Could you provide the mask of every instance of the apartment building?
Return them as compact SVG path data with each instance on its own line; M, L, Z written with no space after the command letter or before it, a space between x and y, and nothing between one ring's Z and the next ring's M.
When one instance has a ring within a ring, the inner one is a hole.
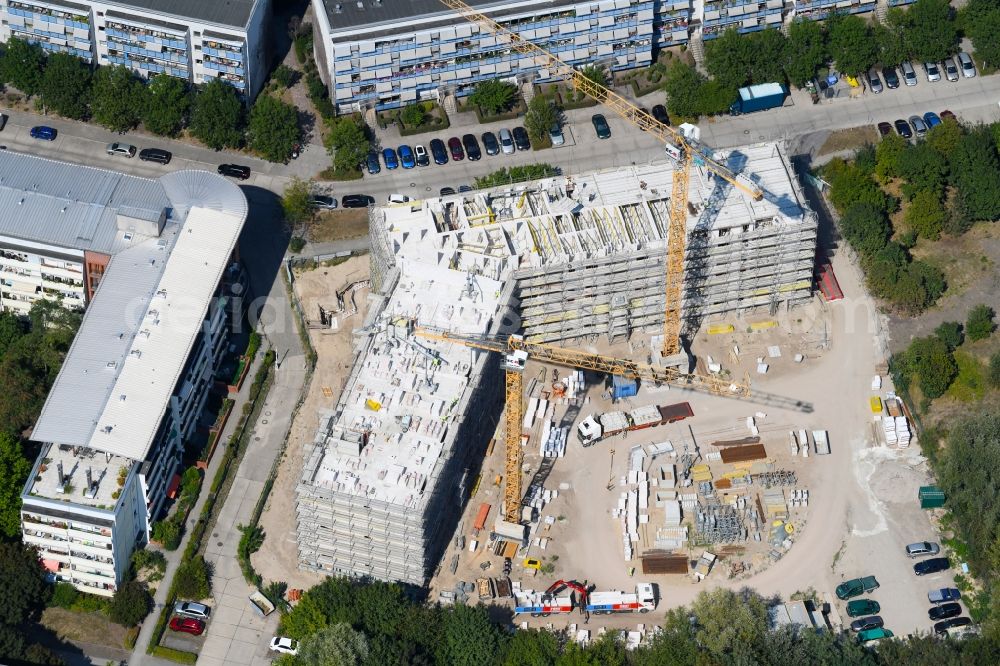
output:
M315 57L338 112L396 108L420 100L444 101L450 96L467 96L479 81L500 77L522 85L550 80L549 71L532 59L514 52L487 31L483 31L438 0L412 0L404 4L388 0L313 0ZM468 4L510 30L574 65L599 64L613 71L642 67L654 61L660 49L714 38L731 28L743 33L781 27L798 17L819 21L834 12L863 13L876 11L876 0L467 0ZM886 7L910 4L913 0L887 0Z
M77 334L31 435L42 447L22 493L22 540L38 548L43 563L53 576L87 592L111 596L126 573L133 550L149 540L150 526L176 487L184 444L194 431L227 342L230 293L227 287L236 243L246 217L247 201L237 186L218 175L199 171L179 171L151 180L0 151L0 181L5 185L22 172L50 188L45 193L25 188L22 199L27 207L36 198L56 198L54 226L65 217L65 233L113 234L121 245L108 257ZM155 224L100 224L106 215L130 222L125 192L131 193L130 205L147 195L146 207L165 206ZM91 216L69 215L78 183L105 193L108 203L83 202ZM23 217L25 227L35 218Z
M270 0L239 0L213 1L189 0L133 0L118 2L87 0L0 0L0 38L4 41L13 36L38 44L49 52L67 52L99 65L124 65L146 77L163 72L199 85L218 77L231 84L250 100L255 97L267 76L267 28L270 16Z

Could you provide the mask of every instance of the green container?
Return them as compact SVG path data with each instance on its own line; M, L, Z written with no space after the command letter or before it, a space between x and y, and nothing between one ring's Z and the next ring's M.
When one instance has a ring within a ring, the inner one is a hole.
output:
M922 509L928 509L939 508L943 506L945 502L945 494L941 489L935 486L924 486L919 488L918 497Z

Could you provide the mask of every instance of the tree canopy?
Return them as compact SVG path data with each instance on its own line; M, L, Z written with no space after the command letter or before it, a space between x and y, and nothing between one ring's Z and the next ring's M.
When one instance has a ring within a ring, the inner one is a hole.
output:
M39 45L27 42L17 37L12 36L6 43L0 67L4 81L12 85L22 92L29 96L37 94L41 90L42 84L42 79L46 58L45 52Z
M827 20L827 27L829 38L829 51L839 70L844 73L852 75L858 75L866 71L875 63L877 58L876 45L869 27L861 17L853 14L835 14Z
M815 77L817 71L826 61L827 56L826 37L822 24L816 21L805 19L796 19L789 27L789 31L784 53L784 68L790 82L797 87L803 87L807 82Z
M137 126L147 106L147 87L132 71L121 65L109 67L99 67L94 74L91 95L91 111L94 120L111 131L124 132Z
M532 142L540 141L547 136L553 125L557 123L559 114L552 102L540 95L534 97L528 105L528 109L524 121L524 125Z
M313 217L314 207L311 202L313 185L312 181L302 179L294 176L285 189L282 198L281 203L286 221L294 234L305 223Z
M186 81L160 72L148 81L147 104L143 110L142 121L147 130L161 136L176 136L186 123L191 104L191 94Z
M195 97L190 128L193 135L209 147L216 150L239 147L243 139L243 131L244 109L235 89L220 79L214 78L209 82L200 88Z
M49 587L45 580L45 573L35 549L19 542L0 542L0 578L3 582L5 595L4 603L0 605L0 625L16 626L35 621L39 618L50 593Z
M259 153L266 159L273 162L287 162L291 157L295 145L300 139L297 107L267 94L262 94L255 102L250 112L247 136L250 147Z
M990 306L983 304L979 304L971 309L968 315L965 328L969 340L974 341L982 340L988 338L993 332L995 328L994 320L995 312Z
M13 436L6 432L0 431L0 469L5 470L0 477L0 535L9 538L17 538L20 533L20 515L21 501L20 497L23 486L31 470L31 463L23 454L20 442Z
M136 580L128 580L121 584L112 599L108 610L109 618L114 622L126 627L131 627L139 624L153 608L153 601L144 584Z
M90 97L91 72L89 66L79 58L70 54L57 52L49 56L41 80L40 91L42 100L48 110L68 118L83 119L87 116Z
M971 40L974 46L976 55L980 61L984 61L993 66L1000 64L1000 3L995 0L970 0L962 11L964 20L963 25L965 33Z
M469 98L469 103L478 106L489 114L495 114L508 109L513 105L517 94L517 88L512 82L495 79L478 82Z
M357 170L366 158L367 154L371 148L370 143L362 122L358 118L351 116L330 119L330 130L325 139L327 148L333 157L333 165L335 170L345 173Z
M904 29L909 55L917 60L925 62L938 62L955 51L958 40L958 34L949 0L916 0L905 13L906 18Z

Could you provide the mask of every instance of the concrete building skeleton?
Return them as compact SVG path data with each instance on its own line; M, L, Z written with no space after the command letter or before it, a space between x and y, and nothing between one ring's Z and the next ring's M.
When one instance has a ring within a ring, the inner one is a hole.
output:
M520 332L529 340L569 345L601 335L616 340L644 331L657 332L663 321L664 254L673 168L667 163L568 176L375 209L371 212L372 280L377 295L356 341L357 359L336 409L323 416L296 492L300 567L421 584L429 577L453 529L499 414L503 394L498 361L488 353L411 336L406 321L476 336ZM790 166L777 144L760 144L716 155L735 170L747 172L766 193L757 203L701 167L692 167L683 314L691 327L706 317L797 303L811 298L817 233L817 217L807 208Z

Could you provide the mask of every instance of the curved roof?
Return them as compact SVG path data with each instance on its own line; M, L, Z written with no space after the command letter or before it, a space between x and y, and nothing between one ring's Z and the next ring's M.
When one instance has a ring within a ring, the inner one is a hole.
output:
M248 206L247 199L239 187L220 175L200 170L183 170L172 172L160 177L159 180L176 212L175 217L182 217L191 208L199 207L244 218L247 214Z

